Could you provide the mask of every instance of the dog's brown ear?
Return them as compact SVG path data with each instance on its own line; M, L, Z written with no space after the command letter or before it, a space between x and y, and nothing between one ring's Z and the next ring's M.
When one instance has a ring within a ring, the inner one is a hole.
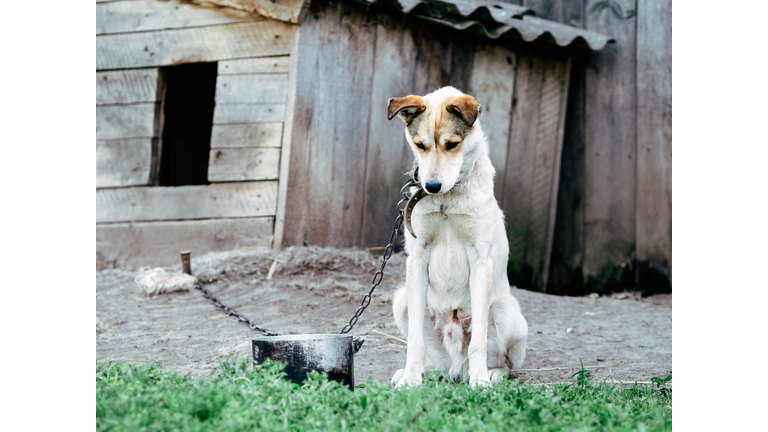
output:
M465 124L471 127L482 112L482 105L471 96L467 95L457 97L446 106L447 111L461 117Z
M390 98L388 102L388 120L391 120L394 116L399 114L402 110L408 110L400 116L402 117L406 124L410 124L415 116L423 112L426 108L424 101L420 96L409 95L404 97L398 97Z

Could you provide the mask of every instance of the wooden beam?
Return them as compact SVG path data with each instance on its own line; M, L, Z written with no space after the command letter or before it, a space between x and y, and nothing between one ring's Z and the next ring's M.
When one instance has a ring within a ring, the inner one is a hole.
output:
M221 183L197 186L159 187L142 187L111 189L98 189L96 195L96 223L113 222L169 220L241 217L273 216L275 212L277 181L263 181L261 182Z
M121 104L143 102L155 102L157 96L158 68L112 71L96 73L96 101L97 105L104 104Z
M96 140L96 187L109 187L124 186L145 185L150 183L150 177L153 143L153 138L128 138L130 139L102 140Z
M502 201L502 208L506 213L507 233L510 243L510 259L520 264L528 262L527 246L531 239L529 228L531 204L531 185L535 163L537 128L539 122L542 78L545 66L544 58L522 50L518 56L518 60L512 116L512 127L509 137Z
M264 17L244 11L235 9L218 7L214 8L176 2L148 1L140 1L105 3L96 5L96 34L127 33L132 32L204 26L218 24L257 21L264 21Z
M172 65L196 62L207 62L237 58L287 55L298 26L271 20L258 21L260 22L237 23L190 28L97 36L96 41L96 70L148 67Z
M638 270L638 281L644 289L663 291L671 290L672 246L672 91L671 0L659 1L639 0L637 18L637 173L636 220L636 234Z
M280 148L256 148L229 148L211 149L208 168L208 178L210 182L256 180L278 180Z
M287 73L281 73L277 74L250 74L228 75L218 76L216 83L216 100L217 104L234 104L249 103L270 104L274 103L281 104L285 103L287 93L288 77Z
M504 46L493 44L484 44L475 51L474 58L474 63L469 81L469 88L465 91L475 97L482 105L483 111L479 119L482 128L488 140L489 146L489 155L496 171L496 176L494 180L494 192L497 200L501 203L505 169L514 91L515 76L517 53Z
M278 103L274 104L217 104L214 110L213 124L219 124L255 123L258 122L283 122L285 118L285 103Z
M529 255L536 256L534 268L537 272L535 279L541 291L546 292L553 239L559 179L564 124L570 72L570 60L561 56L549 58L543 79L538 132L535 173L534 174L531 207L531 229L534 234L534 245Z
M212 129L211 144L211 148L254 147L280 147L282 138L283 128L283 123L277 122L269 123L226 124L215 124Z
M343 3L322 3L315 15L310 14L302 25L302 35L299 50L296 102L297 107L293 120L291 167L287 199L284 243L344 247L356 245L360 238L363 202L364 169L360 169L364 160L368 129L367 122L353 122L348 120L361 116L360 109L368 110L372 103L370 98L375 28L367 23L367 16L359 9Z
M289 77L288 92L286 104L286 122L283 130L280 163L277 206L275 219L273 248L279 250L282 248L284 235L286 206L290 173L292 143L293 121L295 116L298 60L299 54L298 47L301 36L301 32L299 31L292 46L289 67Z
M413 93L414 80L412 72L404 73L412 68L416 50L410 28L402 20L393 20L386 24L379 23L376 28L376 39L374 63L376 67L373 72L370 114L368 118L369 131L366 160L363 225L360 245L365 247L385 245L392 229L393 215L396 215L394 205L399 199L399 190L407 179L402 160L413 159L413 155L404 136L404 123L398 118L387 121L387 102L389 98L406 96Z
M118 105L96 106L96 139L111 139L145 137L151 137L155 135L154 127L156 104L153 102L128 105Z
M585 170L584 275L598 277L603 269L617 267L629 262L635 250L636 142L637 138L636 105L636 17L633 11L625 11L622 16L617 9L600 3L587 8L586 29L610 35L616 40L616 44L609 44L600 52L588 54L589 62L586 73Z
M143 222L106 224L97 224L96 229L96 244L97 260L101 260L105 264L118 267L133 266L167 266L179 263L179 251L190 250L195 258L209 252L232 250L238 248L271 248L273 217L221 219L186 221Z
M255 73L289 73L290 56L276 57L254 58L221 61L218 64L218 75L248 74Z
M327 218L318 213L311 214L315 225L320 231L325 219L328 224L328 238L324 241L325 234L318 235L319 244L344 248L358 246L361 236L364 203L365 170L360 169L366 158L366 146L369 125L347 120L361 116L365 118L369 113L373 102L371 98L376 26L371 24L365 10L356 5L340 3L340 17L333 32L340 37L332 54L332 61L326 63L323 72L324 85L330 86L333 96L332 102L335 112L334 139L326 143L316 141L317 146L332 145L332 175L329 182L321 192L330 198L327 209L328 213L336 213L337 217ZM325 109L321 100L316 109ZM380 104L384 105L385 101L381 99Z
M570 63L561 56L551 56L531 53L524 51L519 54L519 60L510 138L502 200L507 217L508 233L510 244L510 259L522 266L528 266L532 272L530 281L519 281L519 283L531 283L531 287L542 291L546 289L556 214L556 206L564 122L570 70Z

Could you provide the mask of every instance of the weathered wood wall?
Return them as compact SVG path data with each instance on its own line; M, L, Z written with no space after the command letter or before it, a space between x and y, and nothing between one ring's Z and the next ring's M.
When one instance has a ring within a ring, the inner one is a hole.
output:
M96 185L97 259L108 265L165 265L178 262L178 250L188 249L198 253L242 247L271 247L278 200L278 182L289 81L289 57L299 27L233 9L202 7L185 3L143 0L97 3L97 172ZM163 67L186 63L218 61L218 71L208 170L209 185L166 187L156 186L161 152L164 87Z
M571 80L560 181L556 228L548 291L583 295L593 291L613 291L636 287L649 293L671 290L671 17L671 0L524 0L510 2L529 6L540 17L607 34L616 39L616 43L585 58L575 58Z
M296 93L283 246L309 244L340 247L368 247L384 245L391 232L399 190L406 178L403 174L412 167L413 155L405 140L402 122L386 120L386 101L393 96L427 93L450 84L477 98L485 106L480 121L489 139L491 158L497 171L495 193L508 219L513 273L542 288L546 282L554 222L562 137L570 63L567 52L546 52L502 45L489 40L374 11L335 1L313 1L306 19L302 23L299 37Z

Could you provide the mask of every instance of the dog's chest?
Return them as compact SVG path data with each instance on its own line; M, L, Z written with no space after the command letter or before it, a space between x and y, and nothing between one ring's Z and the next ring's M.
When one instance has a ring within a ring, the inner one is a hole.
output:
M472 246L471 237L471 218L466 215L450 213L444 205L432 212L421 214L417 220L417 230L420 234L422 253L429 257L428 268L429 279L428 302L430 308L436 311L454 310L459 308L466 309L470 305L469 280L471 267L469 250Z

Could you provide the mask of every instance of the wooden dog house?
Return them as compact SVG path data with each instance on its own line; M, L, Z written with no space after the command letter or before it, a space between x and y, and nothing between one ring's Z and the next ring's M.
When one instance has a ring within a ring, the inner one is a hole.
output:
M196 253L237 248L269 248L303 244L340 247L372 247L385 245L394 219L399 190L413 161L399 122L387 122L386 107L389 97L425 93L450 84L473 96L484 105L481 122L490 142L492 160L497 171L495 193L507 217L512 267L531 272L539 285L545 282L551 252L564 121L572 56L601 48L612 40L605 36L534 17L529 8L483 0L377 0L356 2L280 0L200 2L140 1L97 2L97 259L103 265L162 265L176 262L179 249L191 249Z

